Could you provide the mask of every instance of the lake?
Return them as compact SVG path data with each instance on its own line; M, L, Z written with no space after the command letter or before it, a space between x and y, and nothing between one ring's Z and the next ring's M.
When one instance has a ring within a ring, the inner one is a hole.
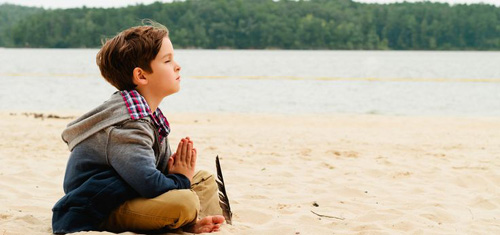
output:
M500 116L500 52L442 52L420 51L305 51L283 50L175 50L175 58L182 67L181 91L166 98L160 106L164 112L222 112L300 114L365 114L427 116ZM101 77L95 62L96 49L0 49L0 111L36 111L46 112L69 111L85 112L106 100L116 90Z

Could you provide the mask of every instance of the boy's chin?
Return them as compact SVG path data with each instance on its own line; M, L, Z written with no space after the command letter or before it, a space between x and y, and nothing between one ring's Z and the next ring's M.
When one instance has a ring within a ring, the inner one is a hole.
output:
M168 96L172 95L179 92L180 91L180 87L176 89L168 92L165 96L165 97Z

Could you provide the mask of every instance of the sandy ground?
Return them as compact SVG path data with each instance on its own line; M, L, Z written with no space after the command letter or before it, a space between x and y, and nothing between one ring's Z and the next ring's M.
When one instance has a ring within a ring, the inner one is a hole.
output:
M214 161L216 155L220 156L234 217L232 226L224 225L220 234L396 234L404 233L419 234L500 234L500 118L400 117L368 115L360 116L338 115L293 115L215 114L173 114L168 116L173 128L170 137L172 144L188 134L194 141L199 153L198 166L215 172ZM69 152L59 135L70 119L38 118L15 113L2 112L0 118L0 235L23 234L49 234L51 230L51 207L62 195L62 181Z

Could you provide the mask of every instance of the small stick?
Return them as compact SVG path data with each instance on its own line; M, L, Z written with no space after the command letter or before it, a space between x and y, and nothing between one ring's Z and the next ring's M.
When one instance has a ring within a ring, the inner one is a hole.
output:
M473 220L474 220L474 216L470 208L467 208L469 211L471 215L472 219Z
M333 216L326 215L322 215L315 212L311 210L312 213L316 215L321 217L332 218L341 220L345 220L345 218Z

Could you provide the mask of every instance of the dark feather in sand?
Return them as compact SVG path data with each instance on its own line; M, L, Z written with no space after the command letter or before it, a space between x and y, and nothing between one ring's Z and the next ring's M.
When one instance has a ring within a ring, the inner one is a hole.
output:
M227 224L232 224L232 214L230 206L228 197L226 191L223 177L218 156L216 158L217 178L216 182L218 186L219 192L219 203L222 209L224 217L225 217Z

